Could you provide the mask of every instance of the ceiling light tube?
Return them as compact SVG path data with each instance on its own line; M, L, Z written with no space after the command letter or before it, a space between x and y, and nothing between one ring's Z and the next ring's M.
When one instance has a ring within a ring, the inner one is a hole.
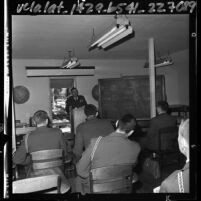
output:
M126 27L122 26L118 29L119 30L104 40L100 43L99 42L98 47L102 46L103 44L109 41L113 38L120 34L126 30Z
M91 45L91 47L95 46L97 44L102 41L106 38L111 34L115 32L117 30L117 26L116 26L112 28L109 32L105 34L95 42Z
M120 40L133 32L133 30L131 26L129 26L127 30L113 38L109 41L101 45L103 46L100 46L104 49L105 48Z
M171 61L164 61L164 62L156 64L155 63L155 67L160 67L172 65L174 63Z

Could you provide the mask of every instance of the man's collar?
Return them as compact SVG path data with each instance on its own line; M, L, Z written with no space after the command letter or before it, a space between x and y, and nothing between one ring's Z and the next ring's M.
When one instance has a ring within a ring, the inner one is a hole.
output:
M46 128L47 128L47 125L45 125L37 127L37 129Z
M159 114L159 115L166 114L168 113L164 111L161 111Z
M125 138L127 138L126 134L124 134L126 133L117 129L115 132L111 133L111 136L117 136Z
M97 119L96 116L92 115L89 116L85 119L88 121Z

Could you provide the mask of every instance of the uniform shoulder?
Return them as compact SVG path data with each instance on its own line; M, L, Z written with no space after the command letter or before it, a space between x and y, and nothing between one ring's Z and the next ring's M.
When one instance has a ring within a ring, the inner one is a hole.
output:
M77 126L76 130L79 130L84 127L87 123L87 121L85 121L81 123Z
M83 95L79 95L78 94L79 98L84 98L84 96Z
M58 128L49 128L49 130L48 128L49 132L57 134L62 135L62 131Z
M150 125L154 124L158 122L160 118L159 116L156 116L150 119Z
M129 140L131 143L136 149L141 150L141 147L139 143L138 142Z
M67 97L67 100L72 99L74 97L71 95Z
M91 147L92 145L93 147L96 142L98 138L98 137L94 138L91 138L90 143Z
M177 181L177 175L179 171L180 170L176 170L168 176L162 183L163 184L168 184L166 183L170 184L174 182L176 179Z

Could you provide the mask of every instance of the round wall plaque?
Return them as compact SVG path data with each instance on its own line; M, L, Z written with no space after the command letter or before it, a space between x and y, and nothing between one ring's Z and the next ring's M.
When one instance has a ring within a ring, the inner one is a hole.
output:
M30 96L29 91L26 87L22 86L16 86L14 89L14 95L13 93L14 102L18 104L22 104L26 102L27 100L28 102L29 96Z
M99 100L99 87L100 86L96 85L92 88L92 94L93 98L97 101Z

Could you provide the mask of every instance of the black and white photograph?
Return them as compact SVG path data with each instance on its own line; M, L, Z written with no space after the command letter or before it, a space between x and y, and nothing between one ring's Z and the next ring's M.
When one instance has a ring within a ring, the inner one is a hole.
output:
M149 9L143 10L139 2L121 3L115 6L110 2L107 12L103 14L106 3L98 2L93 4L78 0L71 6L71 10L66 10L63 1L53 2L49 1L41 5L39 1L19 2L14 13L9 15L9 43L10 95L7 99L9 103L7 129L8 134L11 140L6 151L9 156L5 168L9 168L9 179L10 185L7 197L12 198L31 196L39 200L48 197L67 200L69 196L84 197L92 194L108 196L112 194L120 195L125 199L127 195L142 201L144 197L166 200L174 200L183 193L184 197L194 199L197 192L196 180L197 170L194 166L197 130L196 100L196 43L196 32L195 11L196 3L193 1L175 5L176 11L169 4L165 11L162 7L164 3L148 3ZM90 9L97 13L89 13Z

